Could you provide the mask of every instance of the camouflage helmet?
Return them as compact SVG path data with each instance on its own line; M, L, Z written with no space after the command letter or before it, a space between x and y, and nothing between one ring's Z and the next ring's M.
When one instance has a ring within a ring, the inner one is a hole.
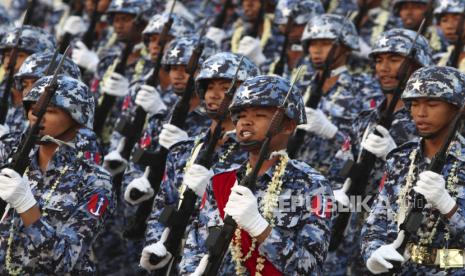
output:
M238 89L230 106L230 110L233 122L237 123L238 118L237 117L238 113L245 108L254 106L261 107L277 107L282 105L287 95L290 88L290 83L287 79L277 76L262 75L247 79ZM305 124L306 120L305 109L301 93L300 94L299 90L294 86L285 104L286 108L285 112L287 117L293 120L298 124Z
M209 58L202 63L199 73L196 78L197 91L202 99L203 98L206 90L206 80L215 79L234 79L241 57L240 55L229 52L222 52L214 55ZM244 56L244 59L240 68L238 75L238 80L243 82L248 78L257 76L259 74L259 70L255 64L248 58Z
M374 43L372 50L369 55L373 60L377 54L386 53L392 53L399 54L405 56L408 54L412 46L412 44L416 36L416 32L411 30L397 28L395 29L391 29L381 34L380 38ZM417 39L415 45L415 52L414 61L419 65L424 66L428 66L433 65L432 55L432 51L427 40L420 34Z
M173 19L173 23L170 29L168 34L173 37L178 37L189 36L193 34L195 27L193 23L184 18L173 13L172 15L171 15ZM146 41L150 35L157 34L161 34L164 25L168 20L168 14L157 14L152 17L149 21L148 25L146 27L143 31L144 39Z
M465 6L465 0L445 0L441 1L437 1L437 5L435 9L434 10L434 15L439 16L442 14L449 13L463 13Z
M171 41L164 54L162 60L162 64L166 66L175 65L187 65L194 50L198 42L198 36L192 36L190 37L183 37L177 38ZM198 64L202 64L205 59L213 55L217 52L217 47L216 43L209 39L203 38L204 48Z
M414 72L411 76L406 85L406 87L402 95L402 99L407 102L413 99L420 98L435 98L449 103L453 105L461 107L464 103L465 99L465 74L452 67L430 66L428 67L423 67Z
M57 79L57 88L51 100L51 104L64 110L78 123L88 128L92 129L93 125L94 110L95 106L94 99L88 88L83 82L65 75L59 75ZM35 82L31 90L22 100L27 111L31 103L37 102L44 90L51 80L53 76L44 76Z
M395 0L393 6L393 8L395 15L398 15L400 10L400 6L404 3L422 3L427 5L429 1L427 0Z
M302 36L302 41L304 45L304 50L308 49L308 44L310 40L323 39L340 39L341 42L348 47L353 50L359 50L359 38L354 24L343 16L332 14L322 14L324 15L315 16L310 20L306 26Z
M33 26L25 25L22 30L20 39L19 50L23 51L29 54L40 52L53 51L56 47L56 41L54 37L49 33L43 29ZM9 32L4 35L0 43L0 50L3 51L13 48L15 44L18 32L21 27L16 27L9 30Z
M151 1L147 0L112 0L106 12L110 17L110 21L112 20L112 16L116 13L123 13L130 14L135 16L139 16L142 21L148 22L150 18L151 14Z
M274 19L274 23L280 25L287 24L289 17L292 17L294 23L298 25L304 25L315 15L323 14L325 12L323 6L319 0L279 0L279 1L275 10Z

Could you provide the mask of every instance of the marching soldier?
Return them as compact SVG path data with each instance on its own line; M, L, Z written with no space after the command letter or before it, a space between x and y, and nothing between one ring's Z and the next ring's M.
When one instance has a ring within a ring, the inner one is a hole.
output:
M463 160L465 140L458 132L448 150L444 168L440 174L427 170L428 165L445 141L453 117L464 104L465 75L454 68L433 66L419 69L412 75L402 96L403 101L407 106L415 123L420 138L407 142L388 154L384 179L380 185L381 192L375 202L362 230L362 255L370 272L377 274L388 271L393 265L392 261L402 262L400 274L404 275L421 274L429 275L438 274L459 275L464 273L463 258L463 201L464 195L463 186L465 182ZM399 225L403 223L414 197L414 192L423 195L427 203L422 211L424 219L407 247L405 257L396 251L400 244L403 235L398 235Z

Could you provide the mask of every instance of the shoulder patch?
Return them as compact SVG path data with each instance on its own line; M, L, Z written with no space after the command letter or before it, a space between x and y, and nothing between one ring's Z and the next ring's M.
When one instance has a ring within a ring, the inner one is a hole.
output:
M87 209L89 213L96 217L101 217L104 213L109 203L109 201L106 196L105 196L98 194L93 194L90 198L88 203L87 205Z

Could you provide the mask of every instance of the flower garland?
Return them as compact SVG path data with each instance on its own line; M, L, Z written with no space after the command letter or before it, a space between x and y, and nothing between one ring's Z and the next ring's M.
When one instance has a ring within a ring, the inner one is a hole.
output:
M396 219L399 227L403 223L411 198L407 195L412 188L416 178L414 172L416 168L415 163L416 157L419 149L414 149L409 156L410 163L405 185L401 189L399 195L396 202L399 207ZM433 212L431 215L427 217L427 228L432 230L427 232L419 231L418 235L420 240L418 241L422 245L430 245L435 237L437 232L437 228L441 220L437 217L435 220ZM458 163L457 159L452 165L451 169L448 175L446 182L446 190L450 192L451 196L454 197L457 195L457 184L459 180L456 174ZM448 241L450 237L449 232L446 225L446 232L444 236L445 240Z
M9 232L9 236L7 244L7 249L5 261L5 267L9 275L21 275L22 271L21 267L14 268L12 264L12 246L14 238L15 226L14 228L15 222L15 218L13 214L13 216ZM55 191L57 187L60 182L57 179L52 186L49 193L45 196L43 206L47 206L50 200L52 195ZM68 171L68 164L60 172L61 176L62 176ZM49 214L45 211L42 210L41 217L45 217ZM29 171L29 166L25 171L24 175L27 175Z
M273 215L273 210L278 207L278 199L281 192L283 182L282 181L282 176L284 175L287 164L290 160L286 153L280 156L279 162L275 167L273 176L261 203L260 208L264 218L268 221L271 227L274 227L275 223ZM230 245L230 247L232 258L235 264L236 275L242 275L246 274L246 268L241 264L251 257L256 248L257 240L252 237L252 242L247 254L244 257L242 253L241 233L241 229L237 227L233 241ZM260 253L257 259L255 276L262 276L261 272L264 267L265 259ZM247 174L249 174L252 169L249 162L247 165Z

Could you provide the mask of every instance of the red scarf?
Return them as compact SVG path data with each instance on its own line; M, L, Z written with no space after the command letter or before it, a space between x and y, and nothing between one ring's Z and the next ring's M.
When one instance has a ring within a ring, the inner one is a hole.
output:
M222 219L224 218L224 209L231 193L231 189L236 181L236 171L232 171L216 175L213 177L212 182L214 195L216 200L219 212ZM250 275L255 275L256 271L257 259L259 255L257 246L249 259L245 261L244 265L250 273ZM249 234L245 231L241 229L241 247L243 256L247 255L248 251L250 248L252 240ZM264 275L275 276L282 275L269 261L265 259L264 267L260 274Z

